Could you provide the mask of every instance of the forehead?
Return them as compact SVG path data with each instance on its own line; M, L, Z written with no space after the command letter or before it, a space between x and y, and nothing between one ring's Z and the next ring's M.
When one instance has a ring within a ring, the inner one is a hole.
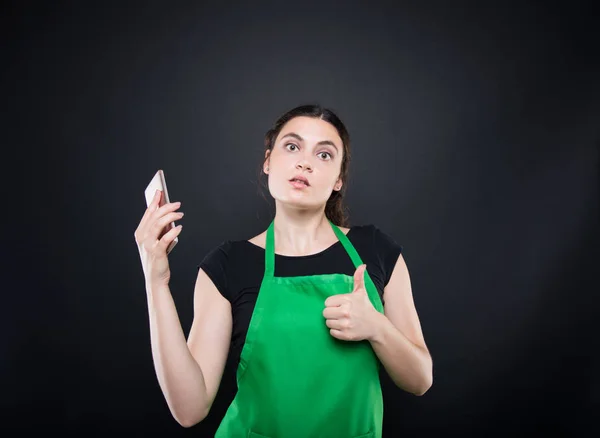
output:
M313 143L324 140L329 140L333 142L339 147L341 147L342 142L336 128L328 122L317 118L300 116L292 119L283 126L278 136L279 139L291 132L295 133L301 136L306 142Z

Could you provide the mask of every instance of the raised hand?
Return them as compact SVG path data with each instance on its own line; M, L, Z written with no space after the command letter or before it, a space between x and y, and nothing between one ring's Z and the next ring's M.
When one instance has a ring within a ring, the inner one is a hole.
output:
M379 316L379 312L375 309L370 300L367 293L364 280L364 273L367 265L363 264L358 267L354 274L354 287L352 293L333 295L329 297L325 300L325 308L322 315L326 318L325 324L330 328L330 334L337 339L349 341L358 341L366 339L371 339L375 331L375 319Z
M181 206L180 202L169 203L159 207L162 194L158 189L153 199L147 208L134 234L141 260L146 282L154 285L163 284L168 284L170 277L170 270L166 251L169 244L180 234L182 227L181 224L165 233L165 229L169 223L173 222L182 218L184 213L175 211Z

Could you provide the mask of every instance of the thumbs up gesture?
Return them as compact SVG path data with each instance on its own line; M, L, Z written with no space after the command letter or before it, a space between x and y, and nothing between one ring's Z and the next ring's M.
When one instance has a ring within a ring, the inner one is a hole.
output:
M365 339L370 340L374 334L376 319L379 314L372 304L367 293L364 280L364 274L367 266L364 264L358 267L354 274L354 287L352 293L332 295L325 300L325 308L322 315L326 318L326 324L330 329L330 334L337 339L349 341L360 341Z

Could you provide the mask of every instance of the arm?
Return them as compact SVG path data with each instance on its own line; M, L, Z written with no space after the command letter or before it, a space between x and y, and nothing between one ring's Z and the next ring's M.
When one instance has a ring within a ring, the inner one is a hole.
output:
M194 319L187 342L168 286L154 287L147 285L147 289L152 355L158 381L173 417L184 427L190 427L204 419L208 413L216 395L223 373L230 341L232 320L229 302L221 295L205 272L201 268L198 273L194 294Z
M391 277L384 290L385 314L377 313L374 324L376 328L374 334L369 340L377 356L396 385L401 388L416 395L423 395L431 386L433 382L433 368L432 359L425 343L413 299L409 274L404 259L400 254Z

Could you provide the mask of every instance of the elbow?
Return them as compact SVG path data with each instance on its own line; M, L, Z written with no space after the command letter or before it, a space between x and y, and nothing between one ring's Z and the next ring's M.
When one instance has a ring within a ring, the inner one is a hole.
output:
M178 424L185 428L190 428L198 424L204 420L208 414L208 411L204 411L199 414L194 415L190 415L190 413L183 414L175 412L171 412L174 418Z
M422 380L421 378L421 383L417 389L412 393L417 396L421 396L425 394L431 387L433 383L433 376L432 367L430 366L424 374Z
M411 394L417 396L421 396L425 394L431 387L433 382L431 376L426 376L417 381L419 382L415 381L410 384L403 382L394 381L397 387L402 389Z
M428 380L421 386L414 391L413 394L417 396L422 396L431 388L433 381L432 383L432 379L431 379L429 380Z
M192 421L190 422L182 421L178 421L178 422L182 427L186 428L190 428L194 426L200 422L196 422Z
M180 425L185 428L190 428L196 425L201 422L204 418L179 417L175 417L175 419L178 423Z
M200 422L202 420L197 420L185 418L179 418L175 417L176 421L183 427L186 428L190 428L194 426Z

